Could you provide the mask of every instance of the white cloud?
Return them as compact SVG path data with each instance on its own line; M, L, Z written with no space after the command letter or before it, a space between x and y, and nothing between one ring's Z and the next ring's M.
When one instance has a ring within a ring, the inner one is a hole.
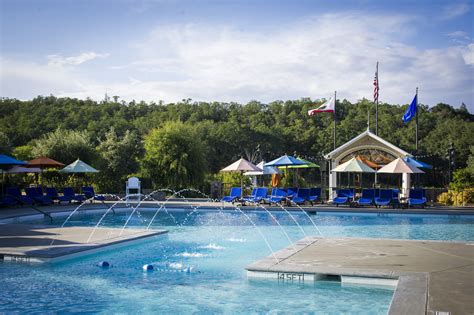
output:
M447 20L455 18L462 16L470 11L471 8L469 3L467 2L461 2L463 3L459 3L450 5L444 7L441 13L441 19Z
M463 57L466 64L469 65L473 66L474 64L474 43L472 43L468 45L466 50L463 53Z
M60 67L66 65L79 65L85 62L99 58L105 58L109 56L108 52L104 54L100 54L93 52L86 52L80 54L76 56L64 57L60 55L55 55L57 54L47 56L48 60L48 65L53 66L58 66Z
M73 67L57 67L55 62L47 66L35 65L37 85L41 83L41 72L52 78L49 86L41 85L42 93L33 88L27 98L40 94L102 99L106 90L109 95L119 95L121 99L171 102L189 98L200 101L234 101L244 103L254 99L264 102L310 97L314 99L328 97L337 89L339 98L354 101L364 97L372 98L372 84L376 61L380 62L379 73L381 85L380 98L383 102L403 104L410 102L416 86L420 87L420 99L422 103L432 105L443 102L457 106L463 101L473 110L472 97L473 72L472 61L473 46L457 45L452 47L426 50L410 44L408 40L416 31L412 17L396 16L371 16L356 12L341 14L329 14L282 26L269 32L243 31L231 27L201 24L169 25L156 28L143 38L137 40L128 50L132 60L128 64L97 66L86 73L76 71ZM59 65L76 64L92 59L83 58L71 59L60 57ZM2 87L2 95L19 97L8 88ZM36 85L26 72L22 74L33 82L30 86ZM2 69L2 81L7 76ZM99 77L105 73L107 77Z

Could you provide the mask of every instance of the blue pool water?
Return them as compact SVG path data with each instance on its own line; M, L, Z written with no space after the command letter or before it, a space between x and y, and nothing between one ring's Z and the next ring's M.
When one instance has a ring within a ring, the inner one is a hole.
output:
M276 251L289 245L283 229L294 242L305 235L289 216L283 212L274 213L282 228L265 212L248 212L249 216L258 227L261 233L240 214L236 212L201 211L193 213L181 211L173 211L169 214L161 212L151 227L170 230L168 235L154 238L146 242L59 263L30 266L0 263L0 312L15 312L43 313L47 312L128 313L233 313L276 313L361 314L386 314L393 294L392 288L379 287L347 286L336 282L292 283L269 280L247 280L244 267L271 254L261 235L266 237L270 246ZM474 241L473 216L444 216L392 215L381 217L374 215L320 213L311 217L325 237L363 237ZM93 226L99 221L100 215L76 215L66 225ZM154 213L142 210L130 220L129 227L146 227ZM126 212L105 217L102 226L122 227L128 218ZM308 218L302 214L291 212L307 235L319 235ZM111 263L113 267L106 269L98 267L97 262L105 260ZM158 270L147 272L142 271L143 264L153 264ZM63 220L56 219L55 224L61 224ZM180 271L191 268L189 273Z

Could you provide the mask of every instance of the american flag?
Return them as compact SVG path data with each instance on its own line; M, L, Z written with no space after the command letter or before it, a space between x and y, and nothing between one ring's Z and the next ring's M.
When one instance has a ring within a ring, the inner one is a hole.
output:
M378 73L378 61L377 63L376 70L373 84L374 86L374 94L373 92L374 99L374 103L376 103L378 102L379 94L379 90Z

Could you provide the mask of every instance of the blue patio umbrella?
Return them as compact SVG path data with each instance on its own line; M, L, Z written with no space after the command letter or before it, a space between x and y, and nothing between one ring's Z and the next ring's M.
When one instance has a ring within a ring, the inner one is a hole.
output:
M432 166L428 164L423 162L407 156L402 159L408 163L408 164L417 168L421 168L432 169Z
M19 160L16 159L10 156L2 154L0 154L0 168L2 171L2 191L1 191L3 194L3 187L5 172L2 170L10 168L12 166L19 165L23 165L27 164L26 162Z
M286 154L282 156L265 164L264 166L275 166L273 167L285 166L286 168L286 174L288 171L288 166L304 165L309 164L309 162L305 162L292 156L286 155Z

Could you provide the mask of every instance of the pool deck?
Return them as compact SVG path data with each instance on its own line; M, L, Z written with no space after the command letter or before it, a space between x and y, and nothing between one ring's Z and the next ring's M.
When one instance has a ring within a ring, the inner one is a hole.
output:
M396 288L389 312L390 315L399 314L474 314L474 243L467 242L418 241L404 240L306 237L295 244L276 253L247 267L249 277L257 277L272 278L279 281L312 281L320 279L325 275L341 276L341 283L378 284L395 284Z
M121 229L113 228L98 228L94 231L94 227L54 227L37 225L17 224L2 224L0 227L0 261L4 261L16 263L33 263L54 262L94 253L103 250L128 245L134 242L143 241L148 238L166 233L168 231L162 230L128 229L124 229L122 234ZM88 239L93 232L91 239Z

